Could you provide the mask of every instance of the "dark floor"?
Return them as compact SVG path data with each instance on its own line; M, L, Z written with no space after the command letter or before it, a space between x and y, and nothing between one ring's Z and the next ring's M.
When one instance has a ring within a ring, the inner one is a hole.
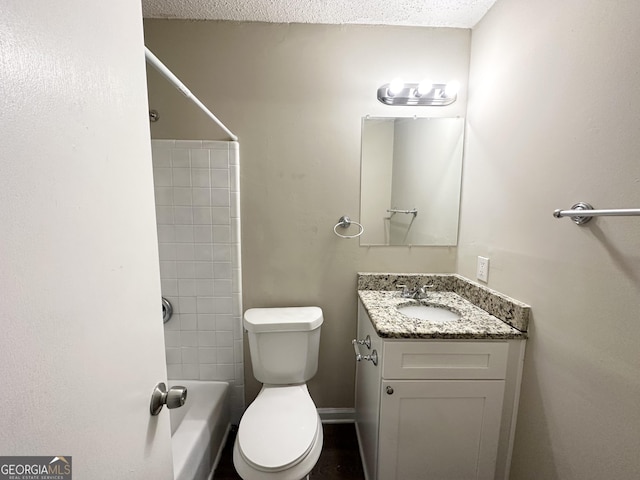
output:
M323 446L321 455L310 475L310 479L325 480L364 480L364 475L359 454L357 439L354 424L349 423L345 424L323 424ZM214 475L214 480L232 480L241 479L234 469L232 455L236 431L231 431Z

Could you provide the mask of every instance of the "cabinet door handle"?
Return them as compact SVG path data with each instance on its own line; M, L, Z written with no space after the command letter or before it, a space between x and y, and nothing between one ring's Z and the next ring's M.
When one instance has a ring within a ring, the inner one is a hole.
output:
M360 345L365 345L370 351L371 347L371 339L370 335L367 335L364 340L354 339L353 338L352 343L356 343Z
M370 355L364 355L360 354L358 347L358 341L354 339L352 342L353 348L354 346L355 357L358 362L363 360L367 361L371 361L376 367L378 363L378 358L377 351L374 349Z
M387 386L386 388L386 392L388 395L392 395L394 393L394 389L390 386Z

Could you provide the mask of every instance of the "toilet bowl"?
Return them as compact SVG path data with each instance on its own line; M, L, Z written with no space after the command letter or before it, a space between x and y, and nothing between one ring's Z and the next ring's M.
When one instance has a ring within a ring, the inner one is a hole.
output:
M292 386L264 386L258 396L246 411L242 418L233 451L233 462L238 473L244 480L301 480L308 475L317 462L321 452L323 441L322 425L315 406L305 384Z
M242 416L234 446L233 457L234 465L239 475L245 480L300 480L306 478L316 464L321 452L323 440L322 424L305 382L314 376L317 370L320 330L323 318L321 309L317 307L252 308L244 314L244 325L247 330L254 376L264 384L261 391Z

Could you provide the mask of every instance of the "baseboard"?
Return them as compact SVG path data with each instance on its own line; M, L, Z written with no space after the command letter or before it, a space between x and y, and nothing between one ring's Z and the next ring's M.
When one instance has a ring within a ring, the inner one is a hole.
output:
M330 424L337 423L355 423L355 408L318 408L317 410L323 424L324 423Z

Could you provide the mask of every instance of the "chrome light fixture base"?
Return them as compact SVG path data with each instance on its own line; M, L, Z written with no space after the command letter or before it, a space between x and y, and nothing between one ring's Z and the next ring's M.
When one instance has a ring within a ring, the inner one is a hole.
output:
M447 86L446 84L432 84L431 89L423 94L419 94L419 83L405 83L402 89L396 93L391 93L390 84L382 85L377 91L377 97L379 101L387 105L410 106L446 106L454 103L457 99L457 93L451 95L447 95L445 90Z

